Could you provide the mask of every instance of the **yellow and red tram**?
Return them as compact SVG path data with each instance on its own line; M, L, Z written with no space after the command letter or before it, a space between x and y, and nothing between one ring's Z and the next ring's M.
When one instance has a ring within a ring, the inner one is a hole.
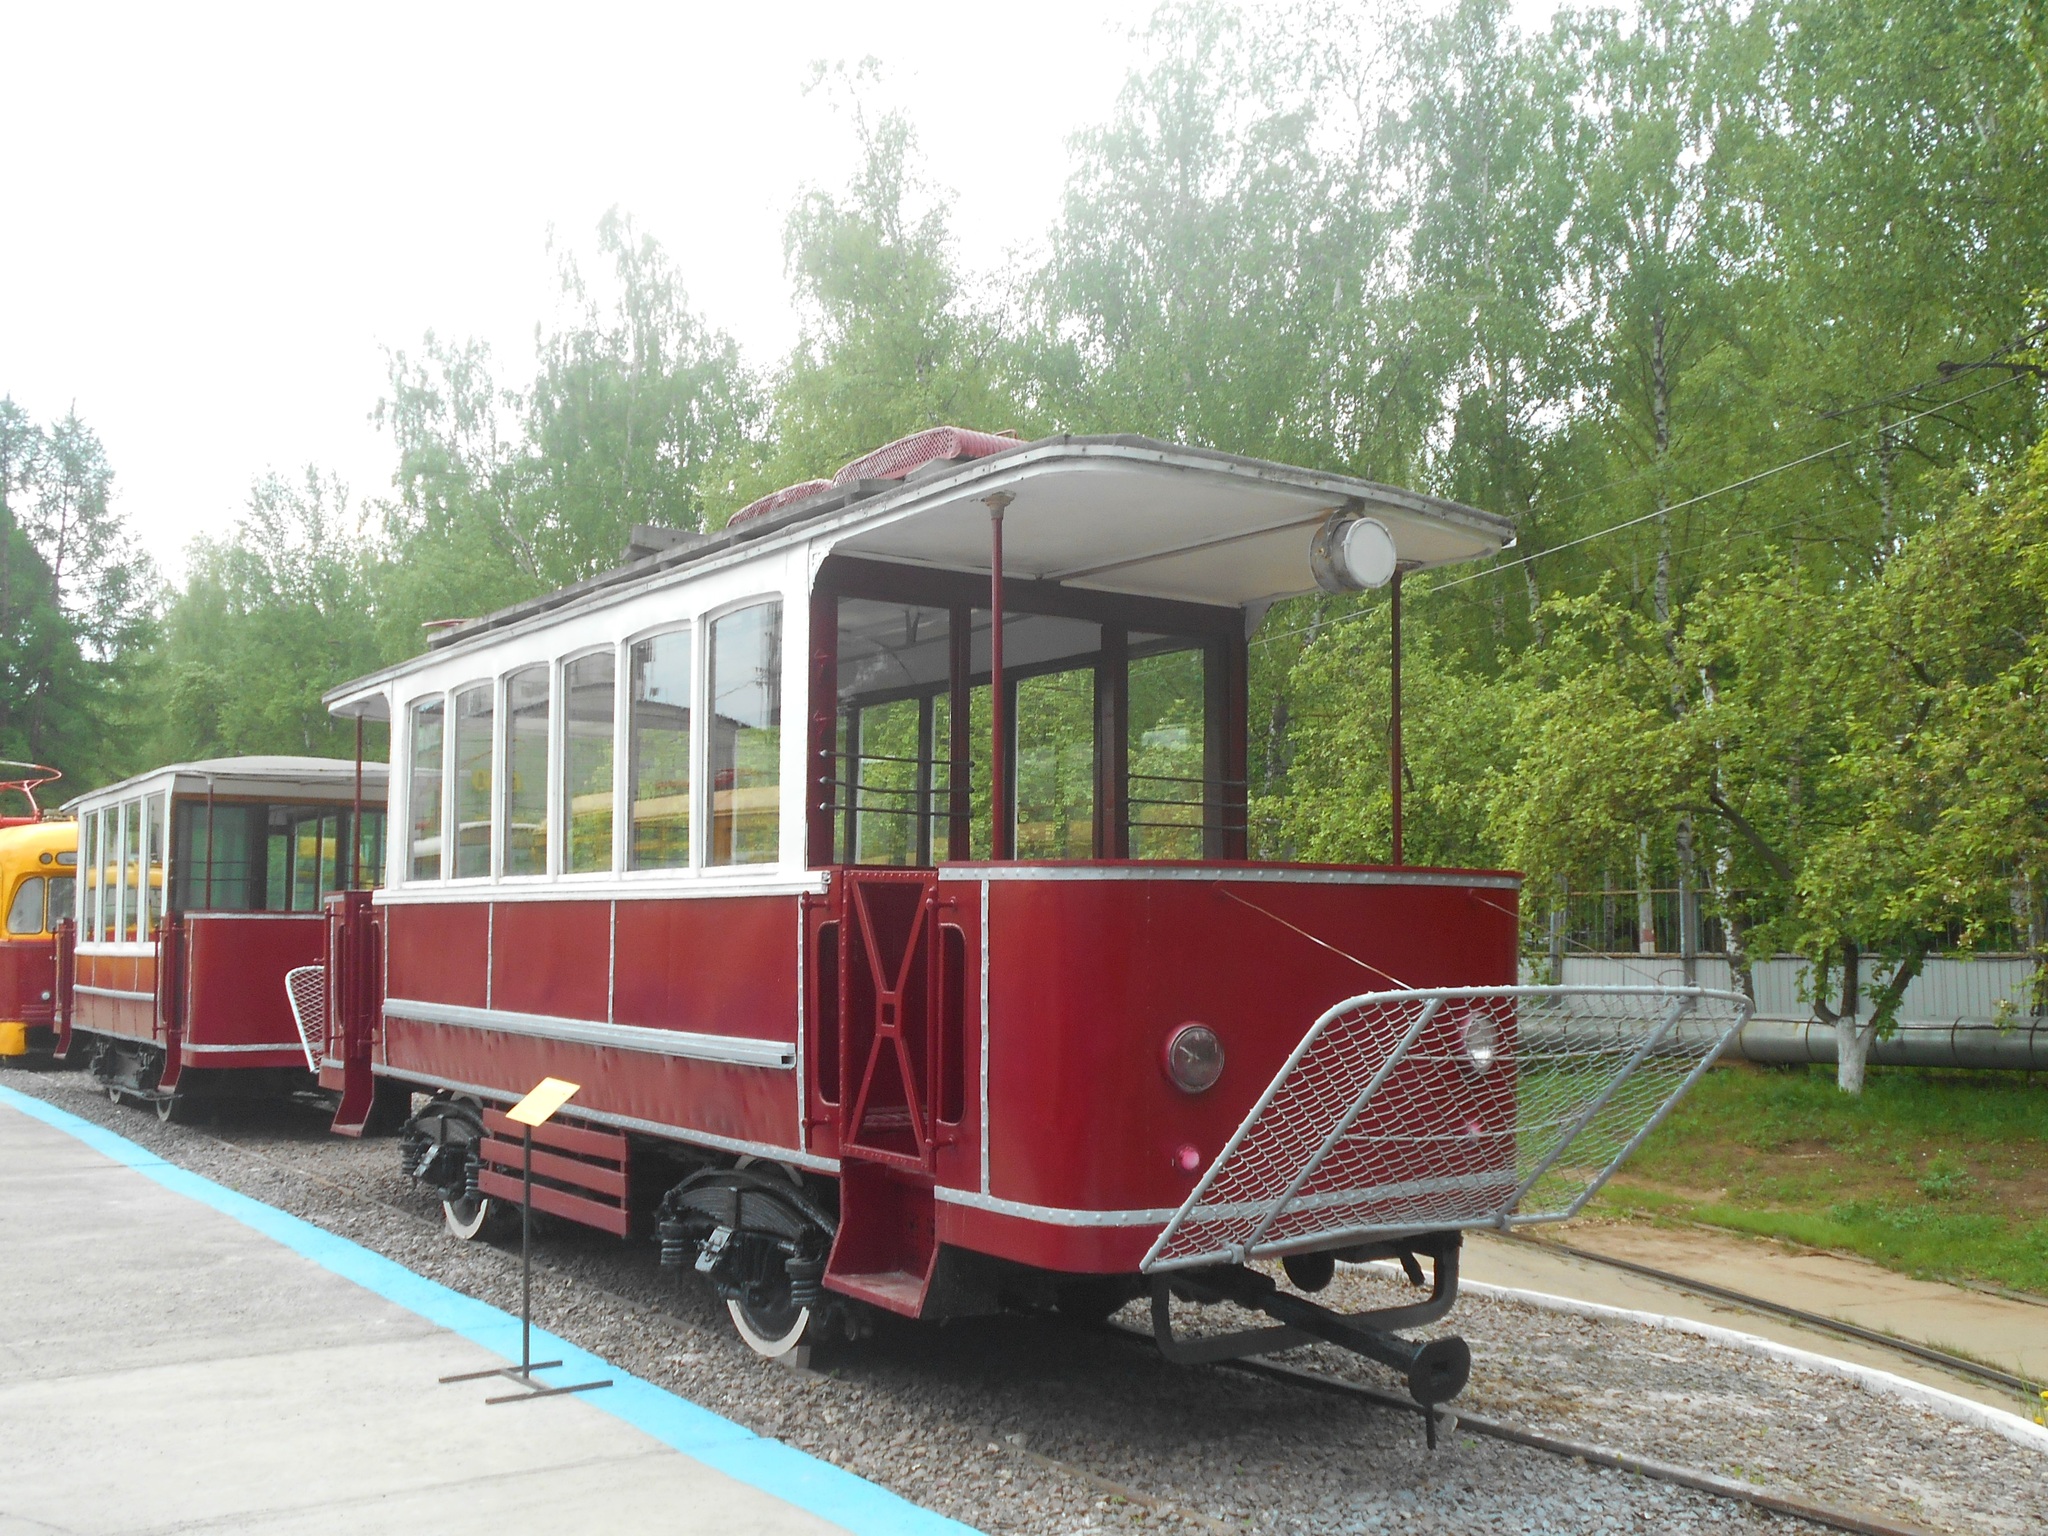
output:
M38 803L35 791L60 777L57 770L33 764L0 762L0 1063L52 1049L57 991L56 930L73 905L77 828L70 819L48 817Z

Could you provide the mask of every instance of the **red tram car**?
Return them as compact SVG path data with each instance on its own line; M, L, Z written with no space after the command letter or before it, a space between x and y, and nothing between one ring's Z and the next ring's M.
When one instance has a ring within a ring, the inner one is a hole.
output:
M358 1133L430 1094L404 1131L405 1169L441 1193L451 1231L475 1236L495 1203L519 1200L518 1151L501 1109L546 1074L583 1085L535 1160L534 1207L622 1234L655 1232L664 1261L708 1275L752 1348L778 1356L869 1306L920 1319L1039 1304L1099 1313L1150 1290L1162 1349L1199 1360L1327 1337L1400 1368L1425 1402L1453 1396L1466 1376L1464 1345L1400 1337L1452 1305L1460 1230L1571 1211L1705 1064L1735 1003L1685 988L1604 997L1518 984L1518 876L1500 871L1255 863L1247 857L1247 641L1274 600L1322 587L1350 591L1508 546L1511 524L1479 511L1361 480L1131 437L1016 440L943 427L751 506L715 535L670 535L624 568L443 633L422 656L332 691L335 714L390 723L394 827L385 888L331 902L323 1083L343 1093L337 1129ZM1428 1300L1348 1318L1310 1302L1338 1256L1434 1268ZM1173 1333L1173 1297L1255 1307L1283 1325L1195 1343Z
M324 898L382 870L385 767L322 758L273 756L226 758L160 767L69 802L80 828L75 920L60 937L60 1058L84 1062L114 1100L151 1104L166 1122L209 1100L311 1087L316 1060L300 1031L285 987L288 971L324 964Z

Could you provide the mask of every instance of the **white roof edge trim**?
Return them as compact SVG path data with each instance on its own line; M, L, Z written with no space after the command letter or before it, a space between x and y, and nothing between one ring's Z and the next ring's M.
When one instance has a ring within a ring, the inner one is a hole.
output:
M1352 499L1380 503L1413 516L1447 522L1485 539L1499 539L1497 549L1513 548L1517 529L1507 517L1378 482L1180 445L1142 446L1136 442L1085 441L1062 437L1045 439L1014 451L968 461L954 472L897 488L686 563L653 569L640 580L624 580L566 604L463 638L345 683L321 695L330 713L343 713L341 706L457 654L516 637L648 592L662 590L738 564L814 543L825 553L851 532L883 526L915 513L922 504L945 500L967 483L1003 490L1029 469L1052 459L1105 459L1293 488L1333 498L1333 506Z
M62 811L129 800L186 784L203 785L209 780L232 785L276 785L287 789L332 786L353 796L354 758L314 759L309 761L335 764L334 770L268 769L230 766L238 761L263 761L259 758L211 760L164 765L71 797L58 808ZM366 795L372 788L383 794L391 771L386 760L366 756L362 765Z

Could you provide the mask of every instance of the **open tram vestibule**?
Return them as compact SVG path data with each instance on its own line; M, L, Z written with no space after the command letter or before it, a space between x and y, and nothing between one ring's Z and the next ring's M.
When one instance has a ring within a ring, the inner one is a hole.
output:
M1004 773L994 774L993 613L988 582L968 574L841 558L827 561L814 588L809 862L909 866L991 858L1038 860L1242 860L1246 855L1245 697L1247 655L1241 611L1014 579L1006 584L1002 608Z

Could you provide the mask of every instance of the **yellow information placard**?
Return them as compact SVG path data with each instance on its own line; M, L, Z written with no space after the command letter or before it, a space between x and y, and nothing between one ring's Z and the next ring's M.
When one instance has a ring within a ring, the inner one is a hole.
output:
M507 1112L507 1118L530 1127L537 1127L547 1122L580 1088L579 1084L548 1076L535 1086L521 1101Z

